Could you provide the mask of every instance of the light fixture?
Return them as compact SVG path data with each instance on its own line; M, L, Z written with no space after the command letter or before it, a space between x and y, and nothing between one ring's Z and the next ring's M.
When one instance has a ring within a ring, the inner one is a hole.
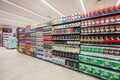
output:
M2 0L5 2L12 5L24 10L28 12L38 16L47 20L51 20L50 19L41 15L34 12L30 10L20 6L14 3L7 0Z
M41 1L53 10L62 16L65 16L63 14L51 5L46 1L45 0L41 0Z
M119 5L120 1L120 0L118 0L118 3L117 1L116 6Z
M83 0L80 0L80 3L84 13L86 13L86 10L84 5Z

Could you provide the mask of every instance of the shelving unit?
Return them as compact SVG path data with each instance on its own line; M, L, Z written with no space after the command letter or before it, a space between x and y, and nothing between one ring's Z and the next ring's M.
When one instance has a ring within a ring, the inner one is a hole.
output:
M23 53L24 53L25 45L25 36L24 32L25 34L25 29L23 28L17 28L17 32L18 44L18 50L17 48L18 52Z
M53 46L52 44L53 50L52 49L53 57L53 62L59 64L71 67L72 68L76 68L77 70L78 64L78 60L77 60L80 49L79 48L79 39L80 29L79 31L80 24L79 20L75 21L67 22L64 23L53 25L52 24L53 28L52 34L53 38Z
M36 57L41 58L43 57L43 50L44 52L43 47L43 27L39 26L37 29L36 35L37 39L37 40L36 44L37 42L36 52L35 50Z
M43 51L44 57L44 59L51 61L52 59L52 52L51 54L52 50L52 36L51 32L52 30L52 26L49 26L49 24L47 22L45 27L43 27L43 45L44 53Z
M120 37L118 36L120 33L119 28L120 30L120 20L117 18L120 18L120 12L116 10L117 11L109 12L107 15L106 13L100 14L94 14L93 16L87 17L81 19L81 24L80 44L80 54L78 58L80 63L79 64L79 69L80 71L89 73L94 75L99 76L104 79L111 80L119 80L120 78L120 48L119 43L120 43L119 39Z
M120 11L116 9L105 11L104 12L103 8L101 13L99 9L98 12L92 12L85 14L80 14L64 17L60 17L51 21L51 23L43 26L41 27L36 28L34 35L35 38L33 40L35 41L34 52L33 56L52 63L65 67L94 76L95 76L102 79L113 80L119 80L120 78L120 48L120 35ZM27 41L29 41L29 47L32 47L34 43L32 40L32 38L30 39L28 34L26 34L30 32L24 29L20 29L19 35L19 51L23 53L27 53L23 50L29 50L26 45ZM31 49L30 52L32 52ZM32 33L31 34L33 37Z
M30 37L31 41L31 45L30 49L31 51L31 55L36 56L35 51L36 51L37 43L37 37L36 32L37 32L36 28L32 28L31 31Z
M0 37L1 35L0 39L0 43L2 47L5 47L5 43L8 38L12 35L12 29L11 28L3 27L1 28L0 29Z

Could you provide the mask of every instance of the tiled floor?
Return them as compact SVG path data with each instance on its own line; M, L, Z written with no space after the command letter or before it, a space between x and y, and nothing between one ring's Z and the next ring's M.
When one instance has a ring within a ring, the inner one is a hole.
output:
M4 48L0 47L0 80L100 80L98 79L93 77L85 74L74 71L57 65L47 62L43 61L39 59L34 58L23 54L18 53L16 50L8 50Z

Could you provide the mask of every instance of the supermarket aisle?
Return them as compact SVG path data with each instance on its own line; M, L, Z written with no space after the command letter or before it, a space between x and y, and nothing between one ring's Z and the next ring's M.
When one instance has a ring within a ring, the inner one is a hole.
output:
M80 73L63 67L40 60L23 54L19 54L16 50L8 50L4 48L1 48L0 46L0 80L100 80L91 76Z

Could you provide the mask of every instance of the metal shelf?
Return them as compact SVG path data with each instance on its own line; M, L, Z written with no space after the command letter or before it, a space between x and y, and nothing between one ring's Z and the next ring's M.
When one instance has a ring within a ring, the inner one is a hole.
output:
M120 32L102 32L100 33L82 33L79 35L106 35L110 34L111 35L116 34L120 34Z
M115 14L120 14L120 11L116 12L113 12L108 14L98 15L97 15L93 17L82 18L81 20L87 20L97 18L108 16L117 15Z
M55 39L57 40L53 39L53 41L79 41L79 39L60 39L59 40Z
M52 34L52 36L61 35L65 35L76 34L80 34L80 32L75 32L71 33L66 33L56 34Z
M81 61L78 62L86 64L88 64L93 66L97 66L103 68L114 70L118 72L120 71L120 69L117 69L105 66L98 65L94 63L90 63Z
M68 52L64 51L63 51L52 49L52 51L56 51L68 53L79 54L79 53Z
M51 60L47 60L39 57L32 56L32 57L43 60L44 61L52 63L56 65L58 65L69 69L77 71L83 73L87 74L91 76L93 76L100 79L105 80L105 79L99 76L94 75L86 72L81 71L76 68L71 67L66 65L64 65L50 61ZM30 56L32 55L24 54L26 55ZM25 53L21 53L23 54Z
M120 56L111 55L105 54L100 54L87 52L80 52L80 55L83 55L96 57L107 59L118 61L120 61Z
M97 44L85 43L80 43L80 45L92 46L103 47L115 47L113 48L117 47L115 48L120 48L120 45L116 45L104 44Z
M80 61L73 59L65 58L63 59L75 62L79 62Z
M103 23L105 24L94 25L82 26L81 27L81 28L94 27L102 26L115 25L120 25L120 22L117 22L113 23L105 23L107 24Z
M60 23L56 24L52 24L51 26L55 26L67 24L74 23L81 21L81 19L77 20L71 21Z
M54 30L64 29L71 28L79 28L80 26L81 25L77 26L73 26L69 27L58 28L54 28Z

